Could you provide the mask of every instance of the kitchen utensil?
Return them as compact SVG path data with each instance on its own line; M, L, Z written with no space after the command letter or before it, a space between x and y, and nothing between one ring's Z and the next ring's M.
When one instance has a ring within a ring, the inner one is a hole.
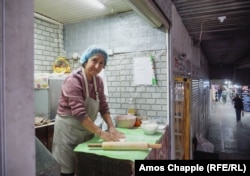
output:
M160 144L151 144L144 142L105 142L101 143L94 143L88 144L88 147L91 148L100 148L104 150L148 150L150 148L160 148L163 146Z
M140 127L143 131L145 134L150 134L151 135L156 133L158 128L158 124L156 123L142 123Z
M157 132L165 133L164 132L166 128L166 125L159 124L157 130Z
M122 128L130 128L134 127L135 122L136 120L136 116L130 115L117 115L116 117L116 121L117 127Z

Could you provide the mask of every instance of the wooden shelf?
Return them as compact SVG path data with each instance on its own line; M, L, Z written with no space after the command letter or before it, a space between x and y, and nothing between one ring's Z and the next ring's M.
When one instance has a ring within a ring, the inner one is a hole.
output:
M55 122L51 122L46 124L40 125L35 125L35 128L41 128L50 126L55 124Z

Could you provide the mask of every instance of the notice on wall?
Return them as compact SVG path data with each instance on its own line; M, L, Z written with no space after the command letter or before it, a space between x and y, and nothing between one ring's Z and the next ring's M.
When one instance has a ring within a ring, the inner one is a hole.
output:
M173 67L174 72L180 75L190 75L191 73L191 61L187 59L179 58L181 57L178 57L174 58L174 69Z
M138 58L134 58L133 68L134 74L134 84L139 85L156 85L155 72L153 61L153 58L151 57L136 57Z
M35 73L34 76L34 88L37 89L48 89L49 87L49 78L50 74L44 73Z
M244 107L244 111L249 112L250 112L250 93L248 87L249 86L242 86L242 94L241 94L243 102Z

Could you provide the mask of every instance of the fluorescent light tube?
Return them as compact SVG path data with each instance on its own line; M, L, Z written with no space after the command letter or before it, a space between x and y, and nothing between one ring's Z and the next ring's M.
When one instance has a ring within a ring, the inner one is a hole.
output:
M104 8L105 7L104 4L103 5L100 1L96 0L90 0L89 2L96 6L96 7L100 8Z

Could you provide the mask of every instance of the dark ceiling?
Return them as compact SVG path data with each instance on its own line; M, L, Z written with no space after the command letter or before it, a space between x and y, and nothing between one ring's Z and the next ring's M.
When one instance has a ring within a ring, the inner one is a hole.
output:
M249 63L250 65L250 1L248 0L178 0L174 0L171 2L175 5L178 12L196 47L200 47L203 51L209 63L210 79L225 79L223 78L235 79L236 70L241 69L246 70L244 69L250 68ZM226 19L220 21L219 17Z

